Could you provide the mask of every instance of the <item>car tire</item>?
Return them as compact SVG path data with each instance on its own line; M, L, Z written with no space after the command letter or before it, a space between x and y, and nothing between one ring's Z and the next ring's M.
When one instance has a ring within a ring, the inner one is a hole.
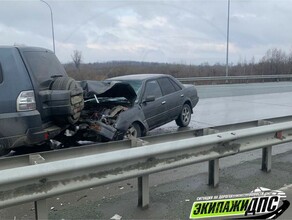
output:
M0 140L0 156L4 156L8 154L9 152L10 154L11 149L9 147L14 143L11 143L7 138L6 141L4 137L4 140Z
M57 117L58 121L63 123L63 122L67 123L72 124L76 123L79 119L80 118L81 110L83 109L84 105L83 91L79 84L72 78L70 77L57 77L53 82L51 86L51 90L69 90L70 92L70 96L71 114L66 116L67 117Z
M187 127L189 124L191 120L191 109L189 105L188 104L184 104L181 112L179 116L176 120L176 124L180 127Z
M142 132L141 129L140 125L137 123L133 123L128 129L126 132L125 137L125 139L131 139L141 137Z
M4 156L10 153L11 150L9 149L2 149L1 147L0 152L0 156Z

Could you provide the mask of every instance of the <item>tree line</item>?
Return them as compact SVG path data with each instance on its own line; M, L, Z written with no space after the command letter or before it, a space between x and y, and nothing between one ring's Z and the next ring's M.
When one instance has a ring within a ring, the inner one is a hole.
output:
M178 78L187 77L202 77L225 76L226 67L225 64L218 63L211 65L207 62L197 65L176 64L166 63L147 62L125 61L98 62L92 63L82 63L82 52L75 50L72 55L72 62L64 65L68 75L78 80L84 80L88 79L95 80L101 80L112 77L129 74L160 73L168 74ZM292 74L292 51L288 54L280 49L274 48L268 50L260 60L256 62L254 57L248 61L246 59L238 61L238 64L230 64L229 69L229 75L232 76L255 75L267 75L288 74Z

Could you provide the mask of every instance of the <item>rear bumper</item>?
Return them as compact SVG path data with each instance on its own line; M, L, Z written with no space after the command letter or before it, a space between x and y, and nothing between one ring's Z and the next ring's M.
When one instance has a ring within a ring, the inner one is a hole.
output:
M193 99L192 102L192 107L194 108L197 104L199 100L199 97L197 97Z
M52 126L47 128L43 128L41 119L40 115L38 111L31 111L27 112L21 112L0 114L0 149L12 149L24 145L30 145L40 143L53 137L60 133L61 129L56 126Z
M193 96L195 97L191 97L191 105L192 111L193 113L193 109L197 104L199 100L199 97L197 96Z

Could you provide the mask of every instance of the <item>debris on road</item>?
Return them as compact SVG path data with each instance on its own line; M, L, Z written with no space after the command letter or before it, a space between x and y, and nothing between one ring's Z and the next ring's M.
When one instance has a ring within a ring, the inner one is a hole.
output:
M116 214L110 219L114 220L118 220L122 219L122 216L121 216L117 214Z

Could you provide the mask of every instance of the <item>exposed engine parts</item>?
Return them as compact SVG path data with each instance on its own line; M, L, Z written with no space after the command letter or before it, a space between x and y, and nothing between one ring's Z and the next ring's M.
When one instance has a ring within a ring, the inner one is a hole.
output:
M111 125L112 126L114 125L117 118L120 113L127 110L129 108L120 105L109 108L103 108L100 110L98 109L92 113L91 117L89 117L91 121L95 121L96 120L101 122L107 125Z
M99 103L95 103L89 104L87 106L83 111L79 122L65 130L63 136L62 135L63 142L67 142L70 140L71 143L74 138L76 141L76 143L82 141L105 141L117 139L117 135L119 135L119 133L115 127L115 124L119 114L129 109L127 107L120 105L108 105Z
M127 117L120 115L124 112L132 109L136 98L136 94L132 87L128 83L118 82L119 81L111 82L87 81L82 81L80 84L84 92L84 106L79 119L75 124L68 125L64 131L57 138L58 141L62 143L65 148L68 145L75 146L84 141L101 142L113 140L121 140L129 127Z

